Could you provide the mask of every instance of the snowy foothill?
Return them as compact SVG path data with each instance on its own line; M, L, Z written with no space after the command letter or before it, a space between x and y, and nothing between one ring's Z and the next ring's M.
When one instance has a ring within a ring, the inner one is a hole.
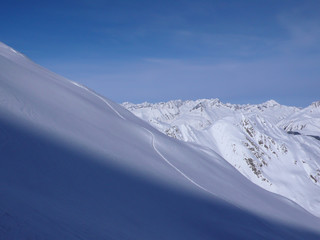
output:
M125 108L86 87L57 75L31 61L23 55L0 42L0 154L1 158L0 179L0 239L164 239L320 239L320 219L289 199L261 188L235 167L219 148L219 139L210 139L215 147L205 145L196 141L186 142L170 137L153 127L157 125L155 120L149 123L137 117ZM231 129L243 129L236 135L225 134L228 138L246 139L243 133L254 124L276 125L272 118L264 120L254 114L239 116L239 126L233 125L232 118L226 119ZM218 127L212 128L211 124L194 117L194 122L203 124L198 129L205 128L218 132L223 130L224 126L221 121L216 121ZM171 121L177 116L177 106L172 104L165 117ZM259 127L249 141L259 141L260 137L269 136ZM184 124L180 131L171 130L171 135L190 131L195 127ZM277 139L273 147L279 157L283 150ZM313 159L305 165L304 171L313 171ZM284 115L300 110L284 108ZM288 139L305 137L288 134ZM271 166L265 177L271 180ZM273 128L272 138L281 131ZM204 106L198 105L193 111L201 111ZM242 154L243 147L237 146L236 150ZM223 119L223 113L217 113L217 118ZM290 154L291 149L289 143L285 142ZM190 139L199 136L190 134ZM296 170L300 174L306 174L301 170ZM170 129L170 122L165 125ZM283 165L275 165L275 169ZM296 178L301 181L306 179Z

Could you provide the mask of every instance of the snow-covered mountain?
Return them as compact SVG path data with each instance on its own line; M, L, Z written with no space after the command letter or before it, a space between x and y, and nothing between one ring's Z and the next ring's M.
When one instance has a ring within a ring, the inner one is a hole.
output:
M280 123L283 128L288 132L290 132L293 134L300 135L298 134L312 136L319 140L320 140L320 101L318 101L313 103L309 106L297 112Z
M18 52L0 42L0 239L156 239L320 239L320 219L309 213L290 200L262 189L247 179L214 150L174 139L163 134L119 105L83 86L59 76L34 63ZM304 137L291 135L290 137Z
M177 139L198 144L200 149L205 148L216 152L225 159L240 172L254 183L268 190L286 197L296 202L315 215L320 216L320 109L320 102L313 103L309 107L302 109L294 107L283 106L272 100L258 105L245 105L225 104L216 99L201 99L194 101L174 101L153 104L147 103L138 104L124 103L123 106L167 135Z

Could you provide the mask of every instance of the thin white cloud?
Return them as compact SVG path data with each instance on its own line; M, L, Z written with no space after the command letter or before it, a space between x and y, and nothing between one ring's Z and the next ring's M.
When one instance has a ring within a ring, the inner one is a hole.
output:
M312 14L310 9L302 8L296 8L292 10L285 12L278 16L279 24L283 27L284 31L289 35L283 46L286 51L297 52L303 50L309 50L320 51L320 16Z

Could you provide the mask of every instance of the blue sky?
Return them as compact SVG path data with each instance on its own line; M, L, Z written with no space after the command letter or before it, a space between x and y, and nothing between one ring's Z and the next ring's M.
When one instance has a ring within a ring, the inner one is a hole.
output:
M178 99L220 98L223 102L240 103L259 103L271 99L287 105L305 106L320 99L320 1L271 0L215 1L202 0L166 1L104 1L100 0L54 1L12 1L2 1L0 12L1 41L23 53L38 63L57 73L87 86L117 102L129 101L137 103L145 101L154 102Z

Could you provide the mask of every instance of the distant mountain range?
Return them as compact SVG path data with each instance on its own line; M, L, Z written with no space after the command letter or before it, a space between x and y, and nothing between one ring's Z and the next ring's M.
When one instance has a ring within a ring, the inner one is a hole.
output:
M136 104L127 103L121 104L126 108L168 136L184 141L198 144L199 149L209 149L215 151L251 181L267 190L284 196L296 202L315 215L320 216L320 100L303 109L281 105L273 100L257 105L242 105L223 103L217 99L200 99L195 101L172 101L152 104L148 103Z

